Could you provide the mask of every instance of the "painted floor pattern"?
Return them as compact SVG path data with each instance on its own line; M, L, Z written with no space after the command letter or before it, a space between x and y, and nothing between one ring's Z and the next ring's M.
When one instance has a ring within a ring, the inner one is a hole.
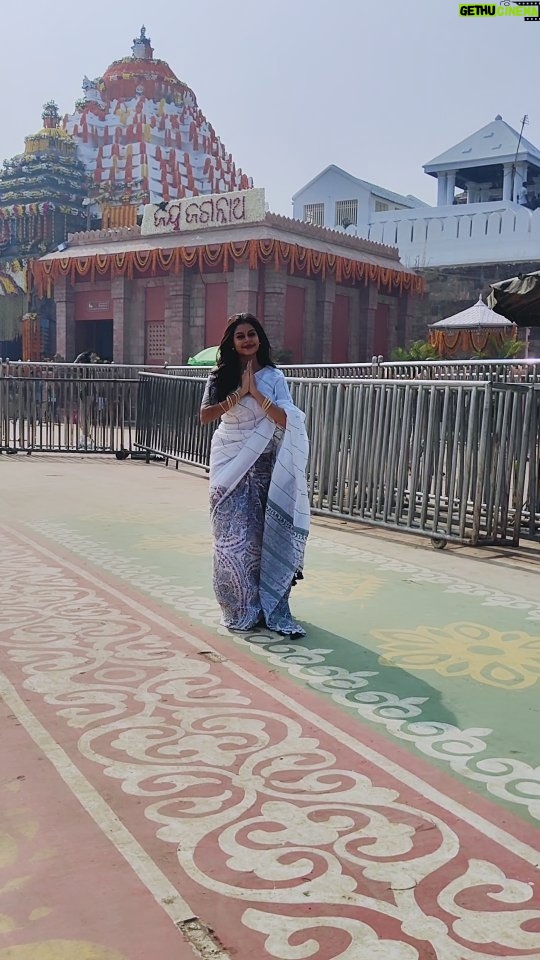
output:
M203 488L171 523L169 493L185 480L169 471L163 505L134 511L133 496L148 493L150 473L136 465L110 513L98 508L100 491L85 490L84 510L67 496L44 513L29 502L0 527L0 691L4 705L0 805L0 960L136 960L196 956L221 960L490 960L495 957L540 959L540 797L535 690L540 664L540 603L445 572L447 561L411 562L425 552L369 550L314 528L306 582L295 593L294 612L308 624L308 639L295 644L264 632L239 636L222 629L210 591L210 554ZM80 886L91 891L82 914L74 888L78 856L91 848L91 870ZM41 848L50 852L51 871L29 863ZM113 921L107 923L100 902L106 894L114 903ZM38 783L55 804L39 807ZM18 468L26 484L33 482L27 465ZM28 883L23 905L15 892Z
M66 758L51 736L44 730L2 674L0 712L2 735L0 790L0 960L144 960L153 956L157 939L165 956L193 960L193 953L152 893L140 882L138 875L146 866L146 854L127 838L133 861L131 867L105 834L115 819L93 821L103 803ZM70 782L75 791L59 788L58 778L47 754L57 761L66 785ZM178 913L177 893L173 889L161 892L164 897L169 895ZM126 844L121 825L116 825L115 835ZM37 743L25 729L27 722Z
M91 563L106 570L191 619L206 624L242 646L249 642L251 649L310 688L328 696L366 722L375 724L423 755L530 818L532 822L540 823L540 774L537 731L539 710L534 697L520 697L520 691L533 690L540 678L540 603L491 590L486 587L347 545L311 538L310 557L313 568L295 593L295 609L310 626L307 638L296 644L262 631L240 637L219 626L220 615L209 586L210 542L194 535L198 548L178 578L164 572L179 561L166 554L159 565L149 563L149 543L160 542L158 537L144 536L139 560L132 544L121 552L74 531L74 525L40 520L32 528ZM170 551L176 539L189 557L189 537L166 534ZM421 615L408 596L423 587ZM326 621L331 630L319 626Z

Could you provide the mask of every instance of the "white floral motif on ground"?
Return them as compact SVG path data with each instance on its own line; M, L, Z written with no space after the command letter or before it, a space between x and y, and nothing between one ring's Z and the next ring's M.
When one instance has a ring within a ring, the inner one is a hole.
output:
M491 729L485 727L462 729L453 724L421 721L422 707L428 701L419 697L400 698L394 694L373 689L374 672L350 672L343 668L325 665L325 658L331 651L325 649L311 650L302 645L276 639L275 635L257 633L248 638L262 656L319 691L329 694L336 703L353 709L366 720L382 725L394 736L413 745L420 753L448 765L454 773L483 785L493 796L526 809L533 818L540 820L540 766L511 758L486 756ZM200 596L201 588L183 588L175 581L123 557L85 537L74 534L67 525L48 521L39 521L28 525L33 529L177 610L229 636L242 646L246 642L219 625L220 612L214 600ZM502 604L502 597L485 588L458 581L444 574L432 574L423 569L348 546L312 538L311 545L352 560L371 563L381 569L399 570L419 580L442 583L451 592L470 594L475 589L488 605ZM513 609L527 610L529 619L540 619L540 605L511 596L505 604ZM348 695L352 690L354 694L353 701Z
M288 713L278 701L258 687L255 707L250 684L231 670L198 658L195 644L177 650L164 627L155 629L150 613L132 613L129 604L113 604L105 594L77 580L30 549L12 544L0 551L0 642L11 672L23 677L26 688L40 695L77 735L78 750L119 786L119 790L142 800L145 815L162 841L177 845L179 863L192 882L239 914L246 929L259 934L259 960L309 957L313 960L354 960L365 953L381 960L420 960L427 941L435 956L457 960L495 960L503 942L506 957L532 960L540 952L540 904L532 904L532 884L508 874L490 859L466 860L461 845L460 824L450 815L451 824L400 796L407 791L378 785L373 776L384 779L384 757L377 767L326 733ZM487 915L503 941L488 941L479 931ZM481 847L503 857L505 852L484 836ZM434 918L442 909L446 920ZM527 876L535 871L523 864Z

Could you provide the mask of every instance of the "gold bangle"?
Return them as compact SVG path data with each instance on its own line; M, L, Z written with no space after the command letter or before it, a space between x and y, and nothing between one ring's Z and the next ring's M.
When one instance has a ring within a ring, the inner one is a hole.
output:
M227 410L223 404L223 402L218 402L218 403L221 408L223 413L226 413L227 411Z
M265 414L272 405L272 401L269 397L265 397L262 404L262 408Z
M240 399L239 391L238 389L231 394L226 397L226 401L229 411L238 403Z

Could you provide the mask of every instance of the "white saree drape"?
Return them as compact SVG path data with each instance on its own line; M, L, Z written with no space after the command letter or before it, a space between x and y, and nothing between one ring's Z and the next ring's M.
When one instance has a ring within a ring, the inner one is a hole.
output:
M266 417L254 398L246 396L229 412L225 414L213 438L210 462L210 492L214 517L243 478L265 452L272 449L277 434L277 444L266 504L261 551L259 590L260 605L267 625L271 626L273 612L288 594L297 573L303 569L305 544L308 536L310 515L306 476L309 446L305 428L305 414L294 405L283 374L275 368L266 367L255 374L258 390L286 412L288 422L284 431L276 430L275 424ZM209 402L209 381L203 402Z

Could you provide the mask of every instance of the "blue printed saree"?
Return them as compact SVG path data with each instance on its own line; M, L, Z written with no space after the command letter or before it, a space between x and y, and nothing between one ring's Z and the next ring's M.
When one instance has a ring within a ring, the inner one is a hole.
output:
M248 630L260 625L284 634L305 634L304 629L293 619L289 607L289 596L292 584L303 568L304 552L309 529L309 507L306 478L308 445L303 412L294 406L283 374L275 368L266 367L256 373L258 389L286 412L287 424L285 431L278 431L251 396L246 396L229 412L223 415L220 425L213 437L210 464L210 501L214 541L213 581L215 593L223 614L222 623L231 629ZM202 403L210 403L211 377Z

